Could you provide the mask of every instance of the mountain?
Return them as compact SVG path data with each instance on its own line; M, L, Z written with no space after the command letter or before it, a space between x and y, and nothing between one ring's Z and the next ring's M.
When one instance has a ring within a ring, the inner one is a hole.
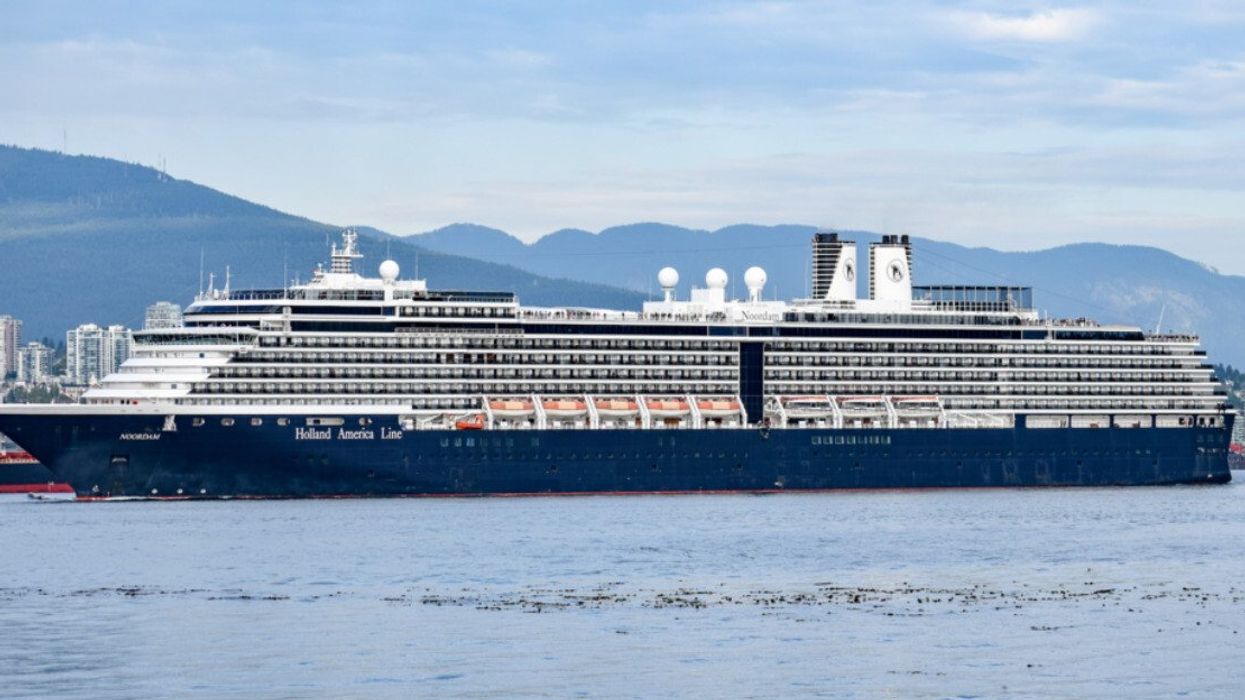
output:
M0 146L0 312L24 320L24 337L63 337L64 330L85 322L141 326L145 306L160 299L187 304L198 289L200 267L214 273L220 287L228 265L233 288L280 286L286 273L306 279L317 262L327 261L329 239L335 239L340 227L286 214L143 166L108 159ZM517 292L525 304L637 308L643 298L641 293L595 284L542 277L511 266L437 252L372 229L361 232L360 247L369 270L387 255L400 262L406 276L425 276L433 288L484 288Z
M914 239L914 279L917 284L1007 284L1033 287L1036 306L1055 317L1088 317L1104 322L1133 324L1152 329L1162 320L1162 329L1198 332L1214 360L1240 365L1245 364L1245 328L1235 320L1245 318L1245 277L1223 275L1200 264L1156 248L1085 243L1031 252L1006 252L985 248L973 248L918 237ZM605 229L597 234L579 230L558 231L528 245L503 232L463 223L407 238L431 249L511 264L537 274L558 276L631 289L656 298L656 271L671 264L682 273L679 293L685 298L690 287L702 283L705 270L717 265L730 273L732 294L743 297L742 271L755 264L766 269L769 279L765 297L803 297L808 291L811 226L791 225L772 226L736 225L714 231L692 230L653 222ZM880 236L864 231L843 231L844 237L856 240L863 270L868 244ZM867 275L860 275L860 294L867 295Z
M215 272L218 287L228 265L233 287L273 287L327 259L327 243L340 227L286 214L143 166L106 159L0 146L0 312L25 320L25 337L59 336L81 322L141 324L144 307L160 299L186 304L198 288L200 268ZM765 296L789 298L807 294L810 226L736 225L710 232L654 223L641 223L593 232L571 229L554 232L529 245L503 231L463 223L411 237L397 238L375 229L360 228L365 268L390 255L401 264L406 276L426 277L432 287L515 290L526 304L636 308L644 298L657 298L655 271L668 264L681 270L681 296L713 265L729 271L733 295L743 297L742 272L758 264L770 273ZM1033 286L1038 307L1057 317L1081 317L1153 327L1201 333L1214 361L1245 366L1245 330L1235 320L1245 318L1245 278L1221 274L1157 248L1080 244L1033 252L1005 252L916 238L914 277L917 283L1010 284ZM862 257L877 234L847 231L844 236L858 240Z

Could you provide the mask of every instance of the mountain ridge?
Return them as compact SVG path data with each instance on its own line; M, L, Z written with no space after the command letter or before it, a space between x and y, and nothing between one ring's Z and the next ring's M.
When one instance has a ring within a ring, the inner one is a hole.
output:
M300 273L306 280L316 263L328 260L328 243L342 228L293 215L191 182L174 178L153 168L92 156L73 156L47 151L0 145L0 239L6 265L0 280L0 312L24 320L24 337L63 336L64 331L85 322L139 326L146 306L160 299L186 305L198 289L200 264L222 281L227 265L235 287L280 287L285 277ZM517 292L526 303L548 305L637 306L644 296L639 293L576 281L542 277L502 263L485 262L432 250L370 228L360 236L366 265L378 264L386 253L398 261L408 275L417 270L437 288L491 287Z
M0 238L8 265L0 282L0 311L25 320L27 337L57 336L82 322L139 324L144 306L161 299L184 303L197 291L200 265L221 275L229 264L235 286L277 287L293 272L307 273L327 256L327 243L340 227L289 214L139 165L90 156L69 156L47 151L0 146ZM742 270L757 263L770 273L765 298L806 296L812 226L736 224L711 231L640 221L594 232L564 228L529 244L500 229L467 222L412 236L399 237L361 225L361 248L371 264L390 254L411 274L417 270L433 287L514 290L526 304L636 308L644 298L657 298L656 271L670 264L682 271L681 296L712 266L724 267L731 277L731 296L742 297ZM1084 317L1151 328L1162 316L1164 329L1199 332L1216 361L1245 365L1245 330L1222 320L1245 317L1245 277L1231 276L1157 248L1099 243L1070 244L1036 251L1002 251L915 237L914 281L920 283L1011 284L1034 287L1038 307L1057 317ZM846 230L842 235L857 240L862 260L877 233ZM861 296L868 276L861 275Z
M1206 265L1151 246L1092 242L1068 244L1030 251L1001 251L984 246L964 246L914 235L914 281L918 284L1006 284L1033 287L1036 306L1050 315L1065 318L1088 317L1105 323L1126 324L1152 329L1162 317L1164 330L1201 333L1207 349L1219 360L1239 364L1245 359L1245 331L1217 321L1245 316L1245 277L1222 274ZM728 271L734 296L743 296L739 284L744 270L753 264L766 268L770 281L765 298L807 296L811 237L816 227L796 224L772 225L740 224L709 230L641 223L607 228L598 233L581 232L570 240L548 235L530 243L497 238L506 232L489 228L494 240L490 246L468 251L452 225L427 233L404 236L437 250L475 255L488 261L499 250L508 263L537 274L557 274L632 289L654 299L656 271L671 264L682 273L678 293L685 297L706 269L717 265ZM843 237L857 242L861 266L867 259L868 244L881 238L876 232L842 230ZM858 295L867 297L867 274L860 275Z

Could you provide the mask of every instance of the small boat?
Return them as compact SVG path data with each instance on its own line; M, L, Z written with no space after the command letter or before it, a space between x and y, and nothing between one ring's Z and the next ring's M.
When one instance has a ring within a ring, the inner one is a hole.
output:
M516 399L494 399L489 401L489 409L496 417L509 418L530 418L534 413L534 408L532 400L524 398Z
M686 416L690 414L690 408L687 400L676 398L669 399L657 398L651 398L646 400L646 406L651 416L655 418L677 418Z
M458 419L454 424L456 430L482 430L487 426L484 414L474 414L474 415Z
M717 398L703 399L697 399L697 408L702 416L714 418L735 416L740 413L740 405L738 401L733 398Z
M861 413L886 413L886 403L884 397L870 396L854 396L852 397L840 397L839 401L840 407L844 412Z
M791 418L825 418L833 416L835 410L826 396L800 396L781 399L783 408Z
M45 492L31 492L26 494L29 500L41 502L62 502L76 500L75 492L71 489L49 491Z
M940 413L942 409L939 399L935 396L905 396L901 397L893 397L892 402L896 410L900 412L913 413Z
M24 451L0 451L0 494L67 494L71 495L75 492L68 484L56 481L56 477L30 454Z
M587 411L587 405L584 400L576 398L555 398L542 400L542 408L547 416L559 418L576 417L586 415Z
M639 406L637 402L631 399L625 398L596 398L594 404L599 415L603 417L630 417L639 413Z

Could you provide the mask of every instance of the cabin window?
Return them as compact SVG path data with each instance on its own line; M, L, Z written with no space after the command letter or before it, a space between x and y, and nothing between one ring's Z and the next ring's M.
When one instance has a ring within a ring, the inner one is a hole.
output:
M256 417L250 418L250 426L261 426L263 422L262 418Z
M221 425L226 427L233 426L236 421L232 418L226 417L228 418L222 418L220 422Z
M192 427L202 427L205 423L205 418L197 417L192 419Z

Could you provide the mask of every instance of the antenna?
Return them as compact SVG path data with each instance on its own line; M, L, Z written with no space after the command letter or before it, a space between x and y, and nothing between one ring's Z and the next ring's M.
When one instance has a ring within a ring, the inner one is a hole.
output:
M199 295L203 295L204 261L204 249L201 245L199 272Z
M1166 308L1166 301L1162 306L1159 317L1154 330L1154 335L1157 335L1161 333L1161 328Z
M223 291L228 294L230 287L230 267L227 264L225 274L225 285Z

